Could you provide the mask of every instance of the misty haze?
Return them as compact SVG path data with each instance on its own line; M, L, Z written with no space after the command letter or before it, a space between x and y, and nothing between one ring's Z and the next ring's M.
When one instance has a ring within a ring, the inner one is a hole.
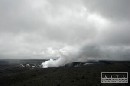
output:
M128 72L129 74L130 68L130 6L130 0L0 0L0 86L120 86L129 86L129 83L125 84L102 84L100 80L101 80L101 72Z

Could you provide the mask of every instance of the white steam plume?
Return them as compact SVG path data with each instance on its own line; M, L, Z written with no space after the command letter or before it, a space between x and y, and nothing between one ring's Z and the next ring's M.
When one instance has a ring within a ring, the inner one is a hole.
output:
M42 63L42 67L44 68L53 67L65 66L64 65L73 61L77 59L76 58L77 54L75 53L78 53L78 50L71 47L67 47L69 46L62 48L64 49L55 50L51 49L51 52L54 52L50 54L53 54L50 56L57 57L58 55L58 59L51 59Z

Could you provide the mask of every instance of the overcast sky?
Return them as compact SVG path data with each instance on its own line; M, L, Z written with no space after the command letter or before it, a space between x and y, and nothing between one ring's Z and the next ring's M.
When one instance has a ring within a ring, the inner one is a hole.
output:
M7 58L43 58L53 58L58 57L57 53L62 52L74 52L79 53L78 57L85 58L98 58L96 57L103 58L112 59L119 60L117 59L126 60L130 60L130 0L0 0L0 58L4 59Z

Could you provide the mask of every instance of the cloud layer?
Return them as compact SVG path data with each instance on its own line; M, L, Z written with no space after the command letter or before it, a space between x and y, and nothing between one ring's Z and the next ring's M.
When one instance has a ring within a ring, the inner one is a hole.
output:
M90 58L94 58L118 60L130 60L129 55L130 57L130 33L129 35L130 29L130 10L129 12L130 4L129 6L130 0L111 0L107 1L101 0L94 1L90 0L10 0L0 0L0 58L19 58L17 59L26 58L37 58L41 59L48 58L57 58L61 56L61 52L60 54L59 51L66 52L69 57L69 62L70 61L75 60L81 61ZM62 56L62 58L68 58L67 56Z

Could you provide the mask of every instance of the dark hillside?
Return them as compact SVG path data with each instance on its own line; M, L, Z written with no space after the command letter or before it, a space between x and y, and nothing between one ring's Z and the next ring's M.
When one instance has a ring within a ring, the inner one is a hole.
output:
M69 67L50 68L44 68L46 69L40 68L33 68L35 69L28 68L26 67L22 68L17 65L0 65L0 86L129 86L129 84L101 84L101 80L100 82L101 76L101 72L111 72L109 71L116 72L130 72L130 62L127 61L123 62L115 62L117 61L110 62L102 61L100 62L88 65L82 66L83 63L80 63L76 62L72 64L74 65L81 64L80 66L74 67L73 66Z

